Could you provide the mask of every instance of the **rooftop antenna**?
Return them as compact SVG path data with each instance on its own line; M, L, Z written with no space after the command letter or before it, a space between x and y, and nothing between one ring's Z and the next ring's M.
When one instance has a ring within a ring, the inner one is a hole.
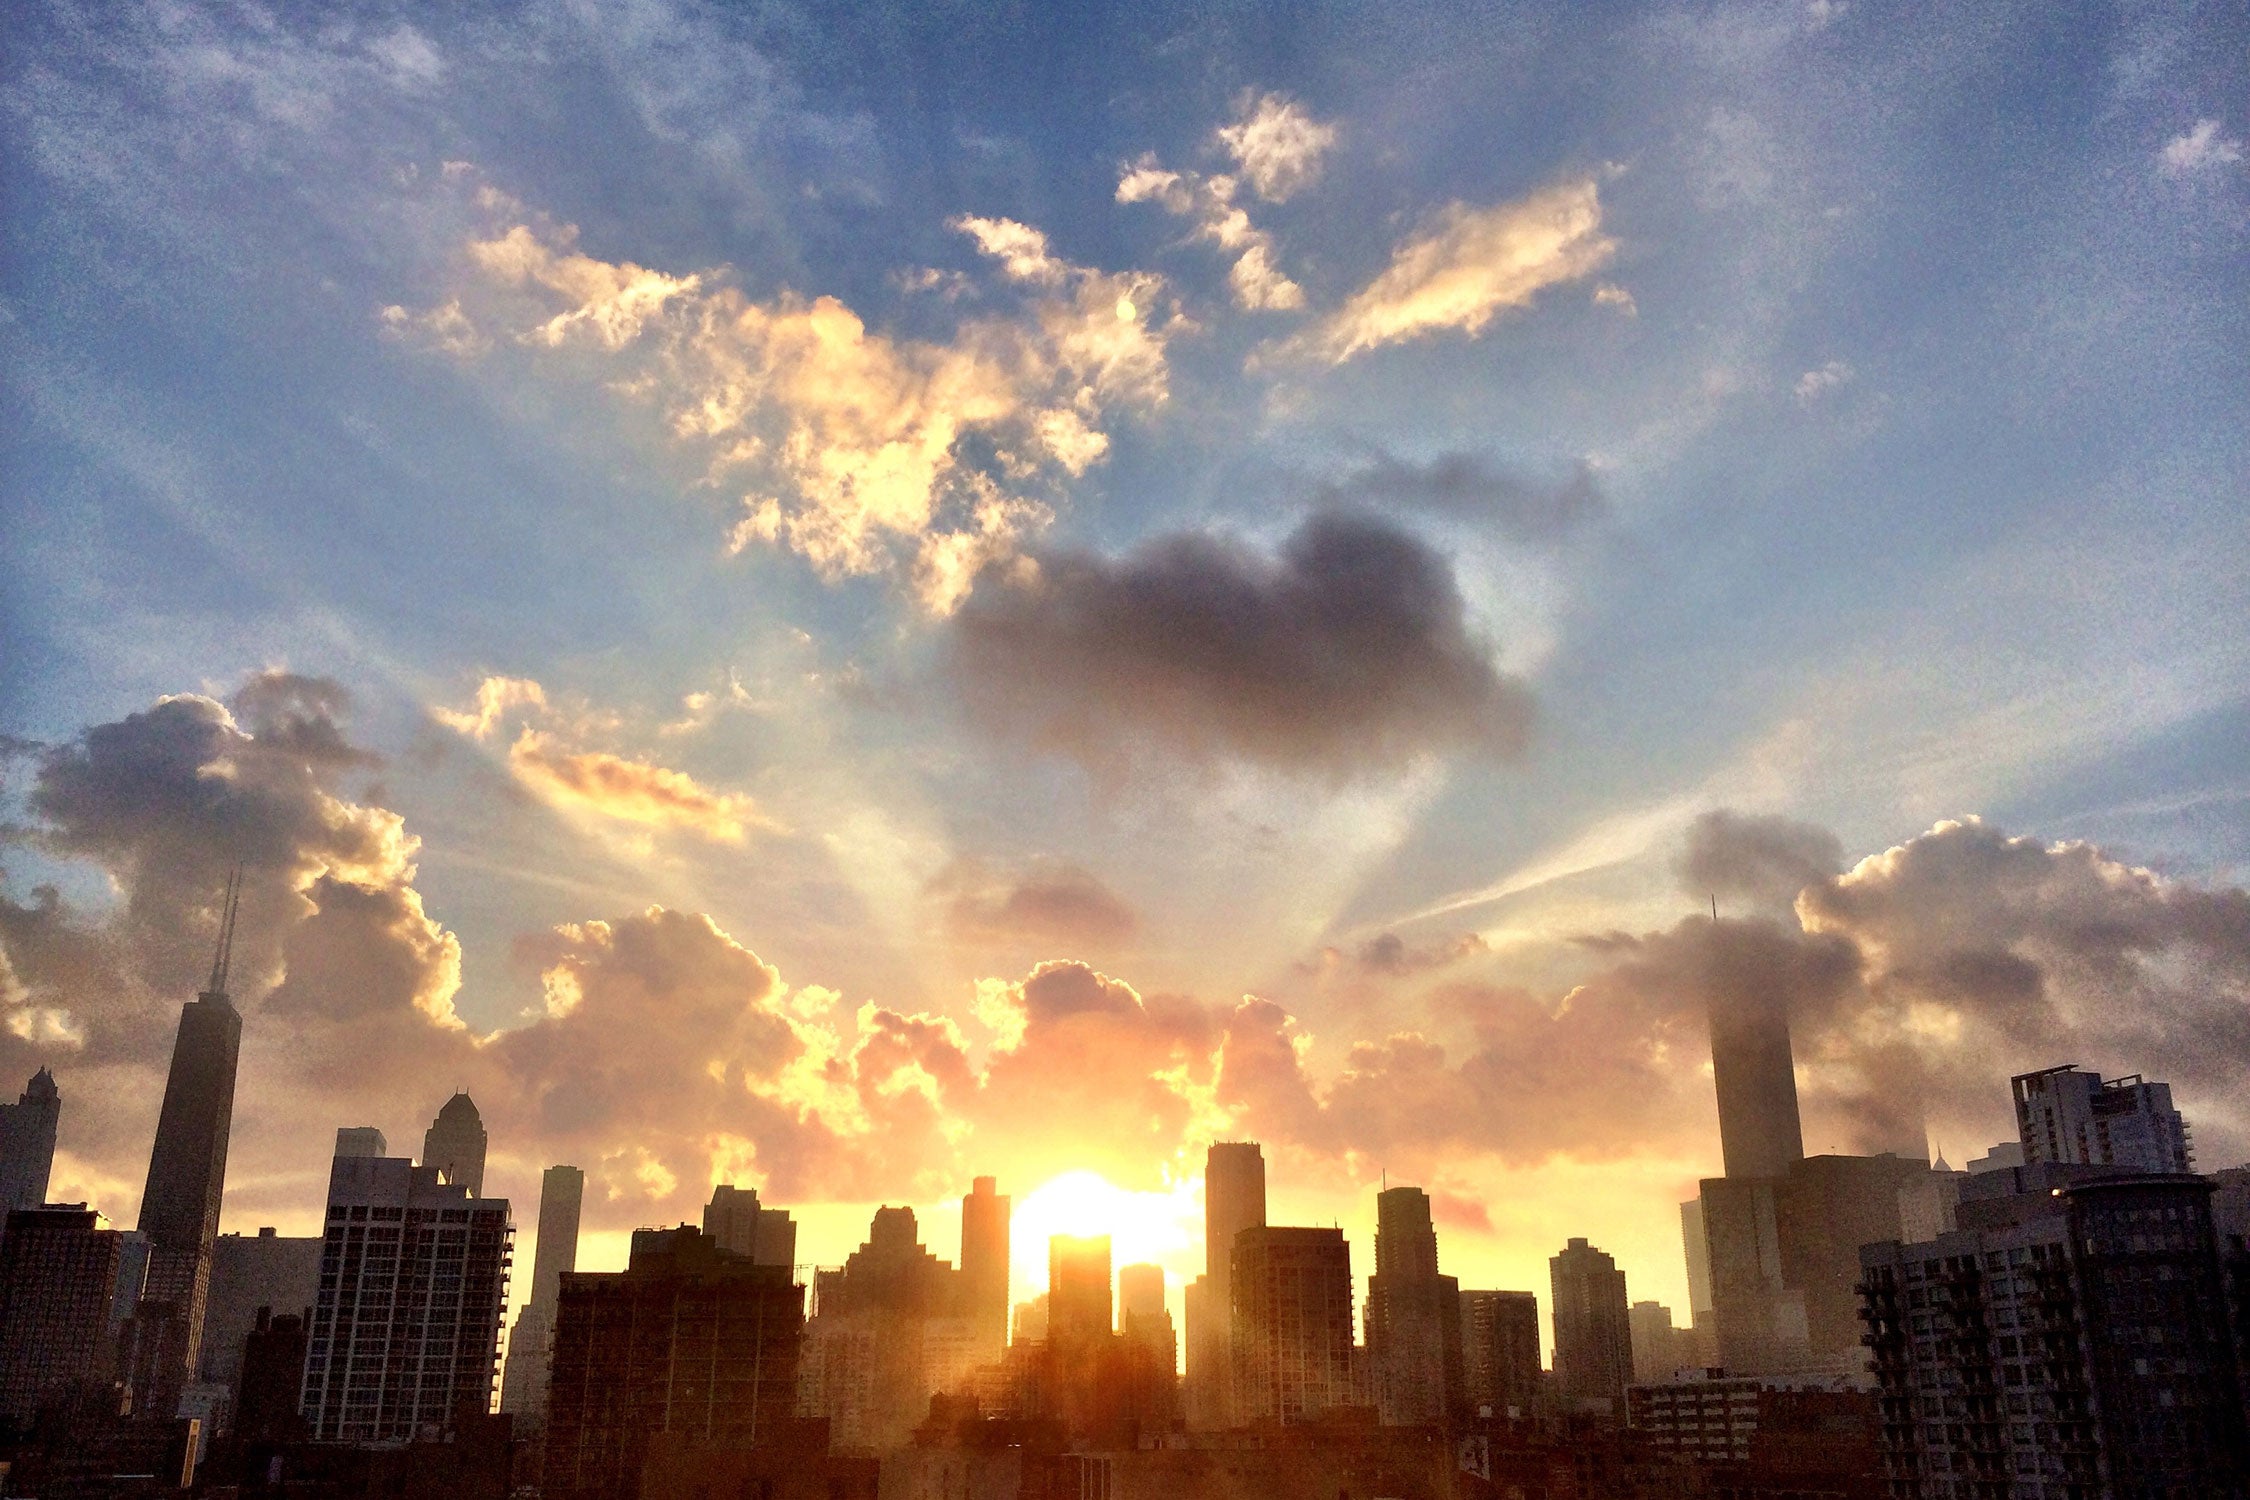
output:
M1719 916L1716 904L1715 892L1710 897L1712 919L1715 925L1719 920Z
M229 874L224 901L221 927L209 984L205 993L223 999L227 997L228 974L231 962L231 948L235 929L242 878L242 868L239 862Z

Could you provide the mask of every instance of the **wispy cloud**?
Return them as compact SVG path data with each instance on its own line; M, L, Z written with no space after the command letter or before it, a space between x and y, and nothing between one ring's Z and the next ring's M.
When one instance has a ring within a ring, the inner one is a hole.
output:
M748 796L712 791L684 772L603 751L573 751L562 746L552 735L526 727L509 749L508 764L520 782L553 804L655 828L682 830L725 843L741 843L750 830L776 827Z
M1338 131L1333 124L1317 121L1297 103L1281 93L1245 95L1234 123L1220 128L1215 134L1259 197L1279 203L1317 180L1326 155L1336 142Z
M1361 352L1453 329L1476 337L1497 315L1529 305L1543 289L1589 276L1613 258L1617 242L1603 234L1597 183L1590 177L1558 184L1516 201L1479 209L1456 202L1439 213L1423 230L1396 248L1387 268L1320 325L1310 338L1311 348L1338 364Z
M1304 291L1275 265L1275 247L1270 234L1256 227L1235 200L1238 184L1232 176L1206 176L1163 168L1153 156L1145 156L1124 171L1115 194L1118 203L1155 202L1174 214L1195 220L1197 238L1207 240L1233 256L1229 272L1230 286L1237 304L1250 309L1293 310L1304 306Z
M2244 155L2243 141L2221 134L2221 121L2205 117L2197 121L2191 130L2169 140L2158 154L2158 172L2173 180L2185 179L2241 162Z

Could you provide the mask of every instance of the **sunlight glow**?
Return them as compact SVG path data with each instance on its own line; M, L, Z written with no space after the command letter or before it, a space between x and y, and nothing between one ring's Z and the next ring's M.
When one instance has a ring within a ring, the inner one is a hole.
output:
M1202 1268L1202 1181L1192 1178L1171 1183L1162 1191L1144 1192L1121 1188L1094 1171L1079 1169L1057 1176L1015 1202L1011 1228L1012 1296L1021 1301L1047 1288L1048 1241L1053 1234L1110 1235L1113 1267L1152 1261L1165 1267L1171 1292Z

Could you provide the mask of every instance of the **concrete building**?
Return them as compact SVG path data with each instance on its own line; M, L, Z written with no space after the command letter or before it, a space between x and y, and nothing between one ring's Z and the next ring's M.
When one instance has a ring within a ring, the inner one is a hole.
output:
M1628 1390L1629 1426L1658 1452L1709 1465L1749 1465L1757 1453L1760 1433L1829 1429L1856 1435L1873 1427L1873 1397L1828 1376L1733 1376L1706 1371L1690 1371L1662 1381L1636 1384Z
M1248 1227L1235 1236L1230 1269L1232 1296L1233 1399L1241 1424L1265 1422L1292 1424L1313 1420L1331 1409L1361 1404L1354 1380L1353 1298L1349 1248L1340 1229Z
M36 1415L42 1403L75 1381L104 1379L111 1373L111 1307L118 1275L122 1236L82 1203L10 1211L0 1242L0 1416L20 1427Z
M170 1417L199 1363L213 1247L219 1225L242 1024L227 992L240 877L229 882L213 969L207 987L182 1008L137 1223L149 1246L141 1297L127 1329L126 1375L133 1388L136 1411Z
M333 1157L384 1157L388 1155L387 1141L383 1131L373 1126L339 1127L336 1133Z
M964 1314L973 1320L985 1360L998 1359L1008 1343L1010 1304L1011 1198L996 1193L996 1179L986 1176L974 1178L971 1192L962 1199L962 1218L960 1270Z
M562 1275L575 1270L585 1174L573 1165L554 1165L544 1170L530 1293L510 1333L500 1409L528 1428L537 1428L544 1418L555 1314Z
M214 1240L209 1292L198 1374L201 1382L236 1389L247 1337L257 1325L261 1308L302 1318L317 1299L324 1241L321 1236L280 1236L273 1227L261 1227L254 1235L226 1234Z
M479 1112L467 1092L458 1092L445 1103L425 1133L421 1165L436 1169L446 1183L465 1187L472 1198L481 1197L488 1140Z
M1537 1298L1531 1291L1465 1290L1460 1293L1465 1401L1471 1413L1488 1413L1495 1418L1532 1418L1543 1378Z
M1437 1244L1428 1196L1418 1187L1396 1187L1379 1193L1374 1273L1369 1279L1364 1334L1373 1395L1381 1422L1391 1425L1441 1424L1461 1408L1466 1398L1458 1279L1439 1274Z
M1231 1272L1233 1247L1240 1232L1266 1223L1266 1183L1262 1150L1256 1142L1215 1142L1207 1151L1205 1181L1205 1274L1188 1287L1185 1298L1187 1348L1184 1402L1190 1426L1215 1430L1238 1425L1241 1419L1230 1392L1235 1366L1232 1339L1234 1324Z
M1963 1192L1960 1229L1924 1244L1883 1243L1864 1248L1864 1310L1881 1408L1881 1443L1891 1494L1905 1500L2057 1500L2115 1496L2240 1496L2250 1476L2242 1392L2208 1180L2184 1173L2134 1174L2075 1164L2033 1163L2006 1173L1979 1174Z
M2099 1074L2064 1065L2014 1077L2012 1087L2024 1162L2112 1166L2143 1173L2192 1172L2193 1159L2187 1127L2172 1103L2168 1084L2144 1082L2139 1075L2104 1081Z
M31 1079L15 1105L0 1105L0 1217L15 1209L42 1207L45 1203L57 1136L61 1103L59 1090L51 1072L43 1066Z
M1578 1237L1550 1260L1556 1396L1569 1410L1607 1414L1621 1423L1625 1414L1625 1393L1632 1376L1632 1346L1625 1278L1611 1257Z
M1671 1310L1659 1302L1644 1300L1630 1304L1628 1311L1632 1356L1633 1379L1637 1384L1662 1382L1705 1367L1698 1354L1696 1336L1692 1329L1677 1327Z
M635 1231L625 1272L563 1272L559 1290L540 1491L550 1500L609 1500L637 1495L648 1446L660 1436L730 1448L750 1448L793 1431L804 1320L804 1289L786 1268L760 1265L721 1249L710 1236L684 1224L675 1229Z
M1050 1238L1047 1342L1087 1344L1107 1338L1114 1330L1111 1237L1057 1235Z
M789 1211L762 1205L756 1189L743 1189L730 1184L717 1184L705 1210L703 1228L724 1249L759 1264L794 1269L796 1257L796 1225Z
M491 1403L512 1250L509 1202L471 1196L465 1183L445 1182L440 1168L398 1158L337 1158L332 1164L319 1288L309 1340L301 1405L311 1438L324 1442L389 1443L450 1431L460 1405L482 1414Z

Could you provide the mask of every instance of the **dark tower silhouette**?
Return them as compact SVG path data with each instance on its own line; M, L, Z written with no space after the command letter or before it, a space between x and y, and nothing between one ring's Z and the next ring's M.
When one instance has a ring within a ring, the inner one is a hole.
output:
M466 1092L458 1092L445 1103L424 1136L422 1165L439 1169L447 1183L465 1186L472 1198L481 1196L488 1137L475 1104Z
M1429 1425L1442 1422L1462 1406L1466 1394L1458 1279L1441 1275L1430 1201L1422 1189L1404 1186L1382 1190L1377 1199L1376 1270L1369 1282L1364 1332L1375 1401L1382 1422L1391 1425Z
M1206 1272L1187 1291L1187 1407L1191 1426L1226 1429L1241 1419L1232 1393L1235 1372L1232 1268L1234 1247L1241 1232L1266 1224L1266 1182L1261 1147L1255 1142L1216 1142L1209 1148L1206 1161L1205 1194Z
M53 1074L43 1066L30 1080L15 1106L0 1105L0 1215L10 1210L39 1208L45 1204L59 1122L60 1096Z
M128 1341L128 1368L137 1414L169 1417L198 1359L214 1242L219 1224L242 1023L227 990L241 882L239 868L229 879L209 986L183 1007L137 1224L150 1243L146 1278Z
M962 1236L960 1269L965 1301L990 1358L997 1358L1007 1343L1010 1285L1009 1278L1011 1197L997 1194L995 1178L984 1175L973 1179L972 1192L962 1199Z
M1710 1013L1710 1034L1725 1176L1729 1178L1779 1178L1804 1157L1786 1000L1781 993L1734 993L1714 999Z

